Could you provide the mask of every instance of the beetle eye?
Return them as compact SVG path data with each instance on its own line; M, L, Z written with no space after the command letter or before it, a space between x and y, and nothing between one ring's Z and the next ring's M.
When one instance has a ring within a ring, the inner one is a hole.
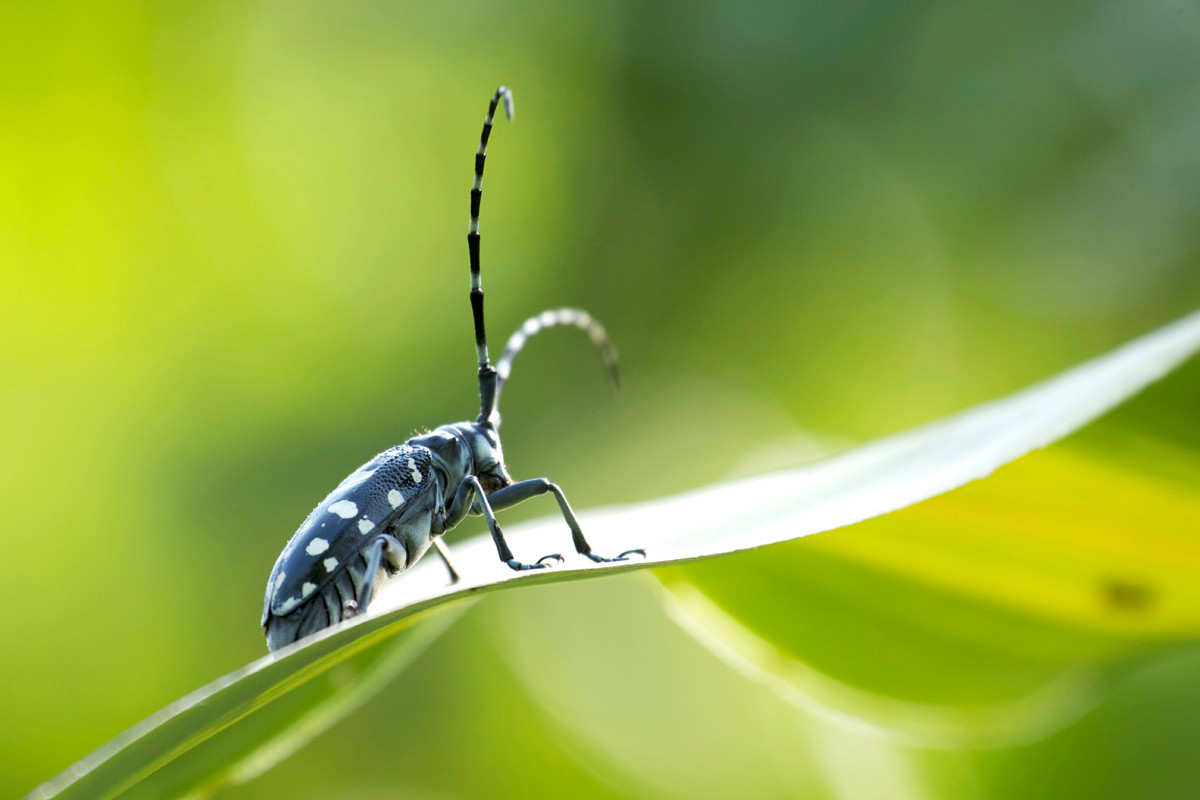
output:
M489 474L480 475L480 482L486 494L490 494L508 485L504 479L498 476Z

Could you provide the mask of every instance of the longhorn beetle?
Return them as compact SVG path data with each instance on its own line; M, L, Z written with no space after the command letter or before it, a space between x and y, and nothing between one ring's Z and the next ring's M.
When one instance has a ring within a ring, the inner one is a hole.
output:
M500 559L514 570L539 569L564 560L559 553L546 556L531 564L514 558L493 513L542 494L553 494L570 530L576 551L596 562L623 561L644 550L628 550L611 559L593 553L562 490L545 477L514 482L505 466L500 442L498 402L516 356L531 336L551 326L569 325L585 330L599 349L614 385L618 386L617 355L602 326L583 311L572 309L549 310L527 320L510 338L497 366L490 365L485 334L479 253L479 211L486 150L496 108L502 99L507 117L513 117L512 93L502 85L490 101L475 159L468 239L471 280L470 294L476 341L481 407L478 419L444 425L382 452L344 479L308 516L279 555L267 583L261 624L271 651L362 612L385 581L414 564L432 545L441 555L455 583L459 577L439 537L469 515L484 515Z

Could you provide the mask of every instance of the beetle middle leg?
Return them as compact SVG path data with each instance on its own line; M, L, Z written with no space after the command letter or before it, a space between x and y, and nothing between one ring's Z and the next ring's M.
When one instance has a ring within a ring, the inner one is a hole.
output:
M394 536L384 534L374 539L359 555L362 564L356 559L352 560L346 571L326 594L327 606L341 598L341 609L330 607L329 612L331 623L363 613L374 595L381 570L385 569L388 575L404 569L407 561L406 550Z
M578 553L598 563L621 561L627 561L629 556L633 554L645 555L645 551L641 549L626 550L614 558L603 557L594 553L585 538L575 515L565 496L558 485L545 478L536 478L518 482L496 491L487 497L493 509L499 510L513 506L532 498L547 493L553 494L571 531L574 545Z
M381 564L385 542L383 537L378 537L364 554L366 558L367 565L364 574L364 579L355 598L355 609L366 609L374 593L374 583Z
M461 581L460 575L451 558L448 549L439 536L432 539L433 547L441 558L449 573L452 585Z
M486 520L499 556L511 568L518 571L550 567L549 561L563 561L562 556L558 554L546 555L531 565L518 561L507 544L495 518L490 498L486 496L477 477L469 474L459 486L454 499L447 510L445 525L447 529L453 528L464 518L474 505L481 512Z

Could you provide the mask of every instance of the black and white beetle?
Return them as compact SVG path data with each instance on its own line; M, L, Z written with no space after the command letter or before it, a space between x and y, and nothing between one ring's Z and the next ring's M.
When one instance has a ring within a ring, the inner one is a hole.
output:
M570 325L583 329L599 348L613 381L617 383L616 353L602 326L583 311L562 308L530 318L510 337L503 355L494 369L489 362L484 323L479 256L479 212L486 148L496 108L502 99L509 119L513 114L511 91L501 86L490 101L475 161L468 239L471 276L471 298L479 369L481 408L478 420L447 424L384 451L352 473L311 512L277 559L266 586L262 623L271 651L364 611L378 589L387 579L413 565L432 545L445 561L454 582L459 578L439 537L470 515L484 515L501 560L514 570L538 569L563 558L555 553L528 564L514 558L493 513L545 493L553 494L571 532L576 551L596 562L621 561L642 550L628 550L611 559L593 553L561 488L543 477L514 483L505 466L498 431L498 400L515 358L530 337L549 326Z

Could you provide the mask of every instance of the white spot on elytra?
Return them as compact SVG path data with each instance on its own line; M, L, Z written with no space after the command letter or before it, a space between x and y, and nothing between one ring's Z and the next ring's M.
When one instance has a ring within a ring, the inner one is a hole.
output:
M280 605L277 613L281 615L286 614L300 604L300 599L296 597L290 597Z
M365 535L375 528L375 524L365 517L363 517L358 522L358 526L360 533Z
M329 512L335 514L344 519L349 519L357 515L358 509L355 502L348 500L342 500L331 504L328 508Z
M316 556L324 552L328 549L329 545L328 541L322 538L316 537L306 546L306 553L311 556Z
M338 558L330 557L323 560L323 565L327 573L331 572L337 567L338 563Z
M306 598L313 593L317 589L316 585L310 582L305 582L302 586L302 596Z
M276 578L273 584L272 591L272 596L276 595L283 582L286 577L286 573L281 571Z
M405 502L405 498L400 491L393 489L388 492L388 500L393 509L397 508Z
M414 482L419 484L422 479L422 474L417 468L414 459L408 458L406 461L406 465L411 472L411 476Z

